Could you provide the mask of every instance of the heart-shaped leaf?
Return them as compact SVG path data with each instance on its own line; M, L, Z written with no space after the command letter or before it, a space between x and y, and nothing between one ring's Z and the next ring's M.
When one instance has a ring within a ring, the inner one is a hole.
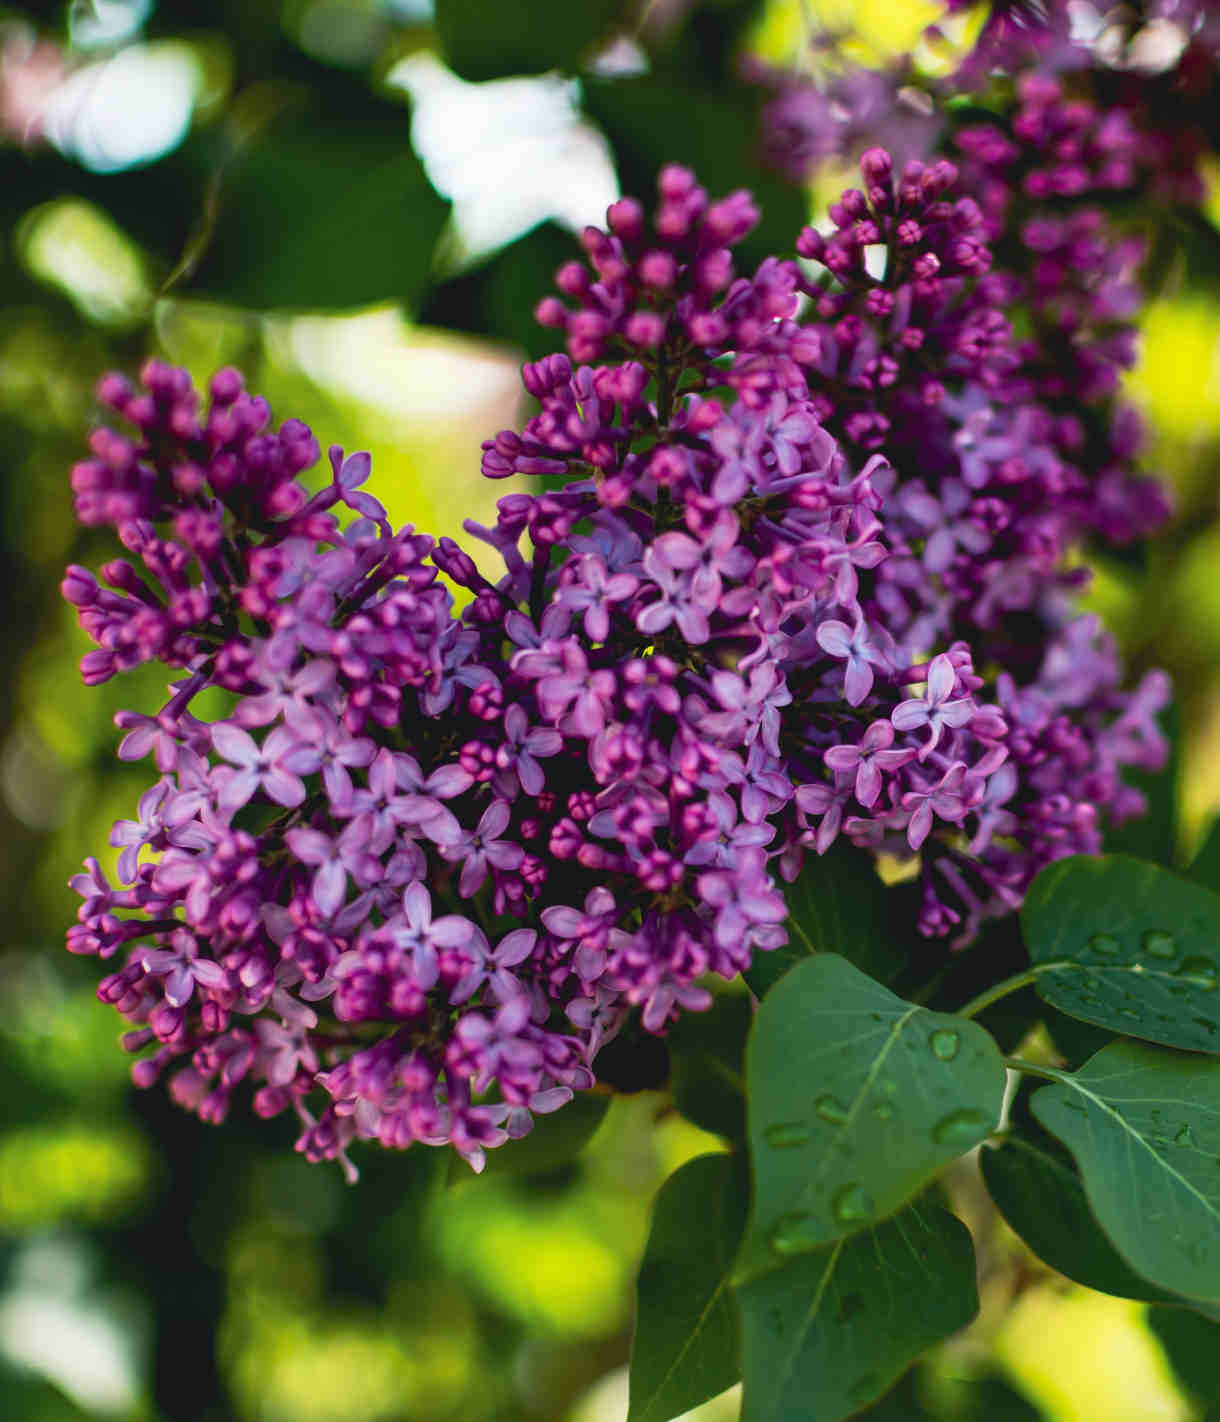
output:
M911 1205L895 1217L852 1238L788 1261L782 1268L754 1279L737 1290L742 1319L744 1394L742 1422L838 1422L880 1396L915 1358L936 1342L969 1323L978 1308L973 1249L969 1233L955 1217L940 1208L923 1203Z
M1020 1135L1009 1135L1001 1147L981 1151L980 1164L988 1190L1009 1225L1040 1259L1060 1274L1091 1289L1119 1297L1159 1303L1182 1304L1184 1300L1152 1284L1135 1272L1117 1251L1091 1212L1079 1173L1051 1142L1030 1140Z
M1064 1013L1112 1031L1191 1051L1220 1053L1220 896L1161 867L1120 856L1077 856L1054 863L1037 878L1022 908L1022 926L1036 971L1035 984L1040 997Z
M707 1155L688 1162L665 1182L657 1198L649 1239L639 1276L636 1331L631 1356L629 1422L667 1422L734 1384L740 1376L738 1318L727 1280L745 1223L749 1189L743 1161L728 1155Z
M907 1004L838 955L821 954L796 966L766 998L757 1013L747 1053L749 1138L755 1185L753 1212L738 1272L743 1278L778 1268L790 1257L855 1233L896 1212L953 1158L979 1143L997 1123L1005 1085L1004 1065L992 1038L974 1022Z
M431 187L410 142L410 115L397 105L383 104L355 115L345 112L292 113L252 140L224 170L215 223L201 240L197 271L190 278L191 289L227 302L262 309L340 310L392 299L413 306L431 280L433 252L450 208Z
M1120 1254L1137 1273L1162 1289L1206 1301L1220 1302L1220 1062L1167 1052L1124 1040L1102 1049L1075 1074L1057 1073L1056 1082L1035 1092L1029 1105L1037 1120L1068 1147L1078 1163L1090 1208Z

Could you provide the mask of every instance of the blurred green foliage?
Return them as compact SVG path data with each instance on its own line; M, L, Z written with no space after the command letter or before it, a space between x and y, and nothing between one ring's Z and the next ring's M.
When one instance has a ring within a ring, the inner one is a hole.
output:
M159 354L203 377L222 363L239 362L280 413L312 421L321 439L373 451L378 491L393 515L441 534L488 513L495 495L478 478L478 443L517 414L516 360L554 348L530 314L573 242L559 221L545 219L497 250L461 255L449 195L434 190L395 65L435 50L469 81L557 68L581 79L572 110L605 134L623 188L646 193L663 161L691 160L714 192L751 185L767 211L749 257L789 241L809 203L755 164L757 92L735 76L743 44L787 61L802 41L800 1L440 0L419 0L78 0L0 10L0 47L39 36L78 68L151 53L181 61L193 87L183 131L165 148L107 172L102 158L139 138L134 91L103 111L96 89L78 105L69 158L32 131L0 134L0 576L7 673L0 681L0 873L3 889L0 1139L0 1414L13 1422L109 1417L166 1422L406 1422L623 1418L634 1283L657 1187L684 1162L725 1144L677 1116L665 1091L635 1091L562 1113L477 1180L436 1153L364 1154L359 1188L293 1154L287 1124L256 1122L241 1108L220 1132L129 1086L114 1016L95 1002L96 965L71 960L60 947L76 901L64 885L87 851L106 859L109 824L130 814L147 772L115 760L115 710L152 703L161 686L151 670L86 693L75 668L86 643L57 593L62 565L110 557L109 539L75 528L66 483L92 417L96 376ZM1161 816L1156 833L1195 844L1220 793L1220 525L1214 516L1220 477L1220 295L1176 255L1145 323L1145 359L1130 388L1153 421L1149 460L1179 491L1179 520L1141 564L1107 564L1089 596L1120 631L1134 665L1166 664L1179 686L1183 799L1177 826ZM1062 1296L992 1216L989 1267L982 1322L870 1412L878 1418L1076 1417L1071 1394L1023 1360L1025 1314L997 1333L1014 1281L1035 1286L1045 1324ZM1104 1315L1139 1365L1115 1400L1094 1388L1092 1422L1178 1406L1166 1365L1130 1311ZM908 42L932 12L920 4L897 25L890 5L834 5L875 49ZM739 1134L732 1082L701 1122ZM738 1067L709 1048L702 1067L723 1085ZM524 176L507 165L483 200L494 205ZM658 1050L640 1082L662 1085L667 1061ZM959 1203L968 1218L981 1197L967 1179ZM1176 1364L1196 1340L1163 1337ZM735 1417L732 1394L702 1415ZM735 1021L744 998L725 998L719 1010Z

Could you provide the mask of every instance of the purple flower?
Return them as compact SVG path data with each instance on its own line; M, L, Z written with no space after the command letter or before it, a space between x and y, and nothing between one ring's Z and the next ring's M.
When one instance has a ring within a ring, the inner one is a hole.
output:
M466 1002L486 981L493 996L498 1002L505 1003L523 995L523 986L509 970L525 962L534 950L538 935L534 929L515 929L502 938L494 950L487 950L485 941L479 944L472 943L466 948L475 958L474 964L455 985L450 994L450 1002L456 1004Z
M520 868L525 850L518 844L505 841L501 838L510 823L511 811L508 802L502 799L495 799L485 809L474 831L463 831L455 842L438 845L442 857L451 862L460 862L462 866L459 882L459 894L468 899L477 891L492 868L508 872Z
M246 731L230 723L220 722L212 728L212 738L215 748L235 769L220 768L216 773L220 786L218 801L221 811L230 815L250 800L260 789L275 803L291 807L301 804L306 796L305 786L299 776L284 768L279 760L298 744L295 734L283 726L270 732L261 748Z
M318 831L302 827L289 829L284 836L288 847L301 862L314 867L310 896L324 918L333 917L344 903L349 875L359 884L373 883L380 873L380 861L367 849L368 825L355 819L335 838Z
M205 990L225 988L228 976L220 963L198 956L199 946L195 936L186 929L175 929L170 939L171 947L163 949L142 949L136 957L146 973L163 978L162 987L166 1001L174 1008L184 1007L190 1000L197 984Z
M927 783L913 780L915 787L903 795L901 803L903 808L912 812L907 832L908 841L912 850L919 850L932 828L934 814L944 820L955 823L963 818L968 809L962 794L966 767L959 762L950 766L936 782Z
M504 740L496 752L496 765L508 783L510 796L516 794L517 782L526 794L535 796L541 793L545 784L545 775L537 759L553 757L562 749L563 740L558 731L545 727L530 727L527 714L522 706L515 704L507 709L504 719Z
M557 667L553 661L551 674L543 675L536 686L541 710L547 719L559 723L559 729L565 733L591 738L601 730L605 723L607 707L616 689L616 680L613 673L607 670L592 670L584 653L571 638L560 646ZM523 674L530 674L523 665Z
M566 564L557 597L558 604L574 613L582 613L585 632L595 642L604 642L609 634L609 616L611 607L630 598L639 585L636 577L626 572L610 574L603 558L593 552L573 559Z
M849 705L858 706L866 699L872 689L874 678L873 666L889 671L890 663L887 653L876 646L859 610L854 629L834 619L819 624L816 635L819 646L830 655L847 662L844 679L844 692Z
M396 947L410 954L414 979L420 989L427 990L434 986L439 976L438 950L454 948L477 952L486 943L481 930L469 920L457 915L447 915L433 920L430 893L422 883L412 881L403 892L401 902L401 916L390 920L387 926L392 940Z
M830 747L823 754L824 762L836 773L854 773L854 792L859 805L871 810L881 792L884 775L892 773L916 759L916 751L909 748L893 750L894 728L888 721L877 721L869 725L858 743Z
M894 728L905 733L927 725L932 735L919 752L920 759L925 759L937 745L944 728L965 726L975 713L976 707L971 697L950 699L957 679L949 656L942 654L934 658L928 667L926 697L902 701L891 714L890 719Z

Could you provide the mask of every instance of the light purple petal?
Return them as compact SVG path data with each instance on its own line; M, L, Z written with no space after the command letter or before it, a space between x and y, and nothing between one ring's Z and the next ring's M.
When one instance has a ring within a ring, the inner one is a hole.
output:
M818 643L829 655L839 658L846 658L850 656L852 635L851 630L847 625L839 621L833 620L821 623L816 634Z
M218 752L227 760L239 766L253 765L259 758L259 750L253 739L246 731L227 722L219 722L212 727L212 741Z
M932 704L938 704L946 700L953 690L956 675L948 655L940 654L932 660L928 673L927 692L927 701Z
M346 894L347 874L343 864L336 860L332 859L320 865L315 874L312 883L312 895L317 906L325 916L329 917L335 914L342 905Z

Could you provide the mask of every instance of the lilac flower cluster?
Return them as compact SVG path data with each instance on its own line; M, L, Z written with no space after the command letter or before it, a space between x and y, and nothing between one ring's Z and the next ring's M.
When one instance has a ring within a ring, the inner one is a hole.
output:
M1216 37L1208 6L1178 0L1109 18L1094 40L1086 40L1064 4L999 0L991 4L973 51L948 81L924 81L923 98L940 112L936 126L961 163L960 187L983 214L979 230L996 257L989 277L955 299L994 309L977 379L942 382L951 395L934 420L939 465L978 481L979 460L1021 445L1023 462L1054 483L1049 500L1072 512L1051 533L1038 577L1059 561L1065 539L1082 531L1119 544L1152 532L1169 514L1165 492L1134 467L1142 437L1139 418L1116 398L1122 371L1134 363L1144 244L1118 228L1104 204L1143 195L1157 204L1199 205L1205 195L1200 169L1217 86ZM892 130L902 72L918 87L909 59L889 72L852 71L819 85L791 78L765 117L768 153L789 172L807 156L828 157L825 139L841 140L837 156L846 156L868 138L867 124L829 126L820 115L836 86L873 96L861 118L874 114L880 138ZM855 394L857 427L874 415L873 440L901 469L907 449L924 451L924 421L893 420L895 402L911 403L906 380L897 380L896 396ZM802 254L844 260L843 245L862 241L879 214L849 211L825 244L815 233ZM884 300L869 283L856 280L822 298L831 318L870 321L877 313L861 305ZM1171 43L1158 67L1139 63L1139 37L1156 24L1167 25L1181 42L1176 58ZM956 124L945 102L969 94L998 113L992 122ZM944 352L920 352L917 358L933 391L945 366ZM865 343L879 348L887 339L875 320ZM1006 320L1029 329L1019 342L1003 331ZM801 112L818 128L821 144L800 128ZM974 0L950 0L950 12L978 8ZM864 199L874 201L867 173ZM888 268L883 285L896 288Z
M879 459L853 471L805 401L778 396L758 408L679 394L674 371L668 411L644 397L650 373L639 363L576 370L555 356L524 371L543 411L523 432L488 442L488 473L513 465L578 475L558 492L502 498L495 528L472 530L501 553L506 573L492 585L455 543L392 528L364 486L370 460L331 449L331 480L311 496L300 480L318 447L298 421L270 430L267 407L226 370L214 378L206 414L184 373L150 365L139 390L108 376L100 396L136 433L99 429L72 479L82 522L114 524L134 560L69 570L63 589L99 648L82 665L90 683L153 659L182 672L157 714L121 713L124 759L154 755L160 776L114 833L119 884L92 858L74 884L84 901L68 946L123 962L99 991L131 1021L136 1080L147 1084L169 1067L174 1098L216 1122L241 1081L254 1082L261 1114L295 1108L309 1158L342 1157L352 1140L450 1142L472 1162L592 1081L589 1062L632 1006L656 1032L680 1009L706 1006L703 974L734 975L783 938L784 901L771 870L795 874L805 847L880 829L914 849L943 837L984 839L1007 723L974 695L980 683L964 646L913 667L867 609L876 568L890 555L877 516ZM679 291L701 259L728 260L701 217L667 244ZM209 723L190 709L206 686L230 693L229 714ZM708 375L720 339L691 350L690 370ZM439 571L473 595L459 616ZM707 301L680 319L713 323L720 309ZM689 207L716 213L684 177Z
M863 678L881 637L891 661L911 664L941 645L987 650L988 682L1010 725L1008 762L992 781L999 831L973 835L964 857L955 848L923 856L924 931L945 932L1017 902L1035 872L1056 856L1099 849L1102 814L1120 820L1140 811L1142 799L1120 781L1121 766L1157 767L1165 750L1154 716L1168 698L1165 677L1153 673L1135 693L1123 692L1117 652L1094 618L1074 617L1069 595L1082 575L1064 571L1064 554L1089 529L1124 538L1138 514L1149 524L1165 512L1159 489L1111 467L1096 471L1081 421L1054 408L1036 378L1036 352L1015 339L1006 314L1014 279L994 270L984 209L970 198L954 196L958 175L952 163L909 163L897 178L887 153L871 149L862 160L863 190L849 190L831 210L830 235L806 228L796 248L825 273L813 280L795 262L767 260L753 278L727 278L720 304L682 288L663 338L640 343L631 324L644 287L639 276L673 241L659 216L655 236L631 227L586 236L597 280L563 269L557 281L576 309L549 298L539 314L566 329L574 354L589 316L601 322L601 342L644 365L661 389L690 390L702 417L707 389L726 386L738 399L710 430L713 447L727 459L709 493L738 495L763 469L801 469L800 433L806 419L870 474L888 552L873 563L854 626L840 622L849 676ZM608 430L581 451L565 441L563 405L547 392L538 391L544 409L525 431L487 446L486 471L557 472L576 456L596 465L602 452L627 447ZM709 320L722 358L710 365L688 357L692 323ZM891 825L851 819L846 830L857 843L898 849ZM601 497L612 503L623 496L630 459L601 465ZM662 215L673 176L661 179ZM697 229L681 239L701 252ZM759 427L768 429L770 449L758 445Z
M817 250L841 291L859 294L882 349L791 261L767 260L751 278L736 275L731 248L758 218L748 193L712 203L687 170L665 170L653 223L628 199L583 240L593 272L569 264L540 313L585 365L555 354L522 371L539 413L483 444L485 475L548 475L549 489L501 497L494 527L466 526L504 565L494 582L454 540L394 529L368 492L369 456L330 449L330 478L311 493L304 479L319 448L299 421L271 428L268 407L227 370L214 377L206 410L184 373L151 363L138 389L110 375L99 396L134 432L100 428L72 480L81 521L114 525L133 559L69 570L63 589L98 647L82 663L90 683L154 659L181 673L157 714L120 713L123 759L154 757L159 777L115 831L118 884L91 858L73 884L84 900L69 948L123 961L98 992L128 1018L139 1083L169 1072L174 1099L217 1122L244 1081L260 1114L296 1111L305 1155L344 1161L352 1141L450 1143L472 1163L592 1082L595 1054L633 1009L650 1032L710 1002L702 976L733 976L786 939L781 881L837 839L922 860L924 933L971 935L983 917L1014 906L1042 863L1097 843L1097 807L1134 808L1117 768L1156 760L1161 682L1122 695L1112 650L1090 620L1051 619L1046 589L992 606L1036 608L1050 627L1038 668L978 669L967 637L999 619L977 609L991 560L1017 559L1001 535L1027 511L994 480L896 470L880 455L855 390L895 391L894 422L959 402L973 372L1009 369L1008 329L979 290L990 259L977 206L948 200L950 166L909 169L896 189L872 154L869 195L843 199L838 237ZM890 244L887 281L868 278L862 246ZM224 717L203 719L195 698L208 687L228 694Z

